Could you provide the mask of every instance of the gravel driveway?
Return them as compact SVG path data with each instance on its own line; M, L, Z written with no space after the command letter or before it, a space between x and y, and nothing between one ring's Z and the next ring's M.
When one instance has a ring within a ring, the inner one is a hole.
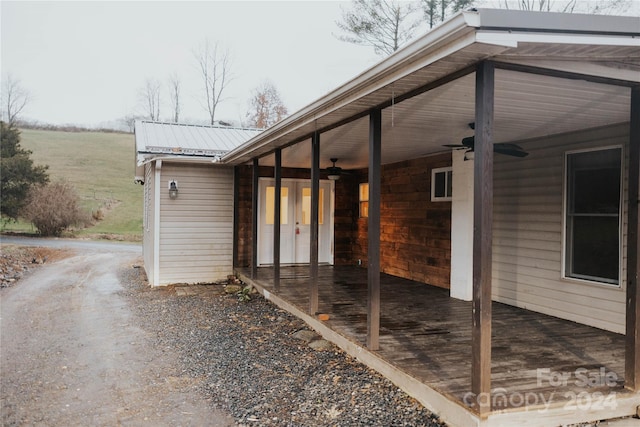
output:
M39 267L11 287L1 290L1 411L3 425L82 425L305 426L441 426L437 418L378 374L331 346L324 350L314 350L307 343L314 338L303 322L258 296L242 303L235 295L225 294L221 285L149 288L142 271L139 248L94 247L88 244L75 250L69 258Z

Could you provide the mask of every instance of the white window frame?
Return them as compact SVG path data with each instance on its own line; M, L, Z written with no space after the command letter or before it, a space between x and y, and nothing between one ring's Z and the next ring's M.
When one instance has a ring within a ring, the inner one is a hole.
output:
M448 166L450 167L446 167L436 168L432 169L431 178L431 202L437 202L452 201L452 195L444 196L439 196L439 197L435 195L435 186L436 180L435 178L438 173L445 173L445 194L448 187L447 183L447 179L448 172L451 172L451 179L452 181L453 170L452 166Z
M561 265L561 278L564 280L594 285L605 286L609 288L621 288L624 281L623 274L623 261L624 255L623 251L624 245L623 239L624 219L624 201L625 153L623 145L611 145L609 146L602 146L586 149L566 151L564 154L563 175L563 198L562 221L562 242ZM611 150L612 149L620 149L620 163L620 195L619 218L619 231L618 229L619 243L618 280L617 283L599 278L576 277L567 275L567 258L568 252L567 237L567 213L568 207L567 203L568 193L568 160L570 155L574 154L590 152Z

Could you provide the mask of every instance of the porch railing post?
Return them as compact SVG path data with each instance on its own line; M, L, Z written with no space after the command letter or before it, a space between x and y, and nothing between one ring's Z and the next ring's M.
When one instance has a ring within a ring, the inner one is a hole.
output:
M311 208L310 249L310 286L309 313L314 316L318 311L319 300L318 295L318 248L319 226L319 176L320 134L316 131L312 137L312 154L311 177Z
M273 237L273 274L274 288L276 292L280 290L280 263L281 241L281 191L282 187L281 176L281 149L276 149L274 155L275 153L274 180L275 180L274 197L274 217L273 224L274 228Z
M640 198L639 192L640 168L640 87L634 87L631 91L631 105L628 183L627 268L626 323L625 370L625 387L635 391L640 390L640 295L638 291L638 271L640 267L640 254L638 250L640 246L638 230L639 226L638 205Z
M252 249L251 272L251 278L253 279L257 278L258 236L258 214L259 170L259 159L254 157L252 164L252 239L251 243Z
M369 139L369 170L368 174L369 190L368 242L368 290L367 313L367 347L371 350L379 350L380 310L380 219L381 195L381 109L375 109L370 112Z
M491 356L492 302L491 298L492 264L493 181L493 150L492 135L494 108L494 65L490 62L483 62L476 68L475 115L474 209L473 244L473 280L472 343L472 392L476 395L481 418L486 417L491 410Z

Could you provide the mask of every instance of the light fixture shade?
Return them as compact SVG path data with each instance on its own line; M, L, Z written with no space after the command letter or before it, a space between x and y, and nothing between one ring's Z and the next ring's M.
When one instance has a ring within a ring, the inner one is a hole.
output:
M338 180L340 179L341 171L342 173L342 168L336 166L335 163L336 163L338 159L336 158L331 158L330 160L333 164L334 165L326 169L328 175L328 179L333 181Z
M473 150L469 150L465 152L464 156L464 160L474 160L475 156L474 152Z
M336 166L327 168L328 179L333 180L339 180L340 178L341 172L343 170L339 167L334 167Z

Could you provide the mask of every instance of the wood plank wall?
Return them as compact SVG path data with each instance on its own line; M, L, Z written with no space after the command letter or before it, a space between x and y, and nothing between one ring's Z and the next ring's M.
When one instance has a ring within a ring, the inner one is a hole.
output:
M451 213L451 202L431 202L431 170L435 168L451 166L451 153L442 154L382 166L381 223L381 271L388 274L445 288L450 287ZM366 267L367 251L367 220L359 217L359 213L356 208L354 218L356 226L351 262L357 265L359 259ZM358 182L354 191L356 207L358 203ZM366 171L363 171L359 182L366 182ZM338 238L336 230L336 243Z
M381 249L381 271L392 275L448 288L450 283L451 215L451 202L431 202L431 169L451 166L451 153L437 155L382 166ZM334 232L334 265L358 265L358 259L364 269L367 265L367 220L359 217L359 184L367 181L367 170L346 172L336 183L335 190ZM238 267L248 267L251 263L251 166L241 166L239 176ZM309 172L305 170L283 168L283 178L294 178L309 179ZM260 167L260 176L273 177L273 167Z

